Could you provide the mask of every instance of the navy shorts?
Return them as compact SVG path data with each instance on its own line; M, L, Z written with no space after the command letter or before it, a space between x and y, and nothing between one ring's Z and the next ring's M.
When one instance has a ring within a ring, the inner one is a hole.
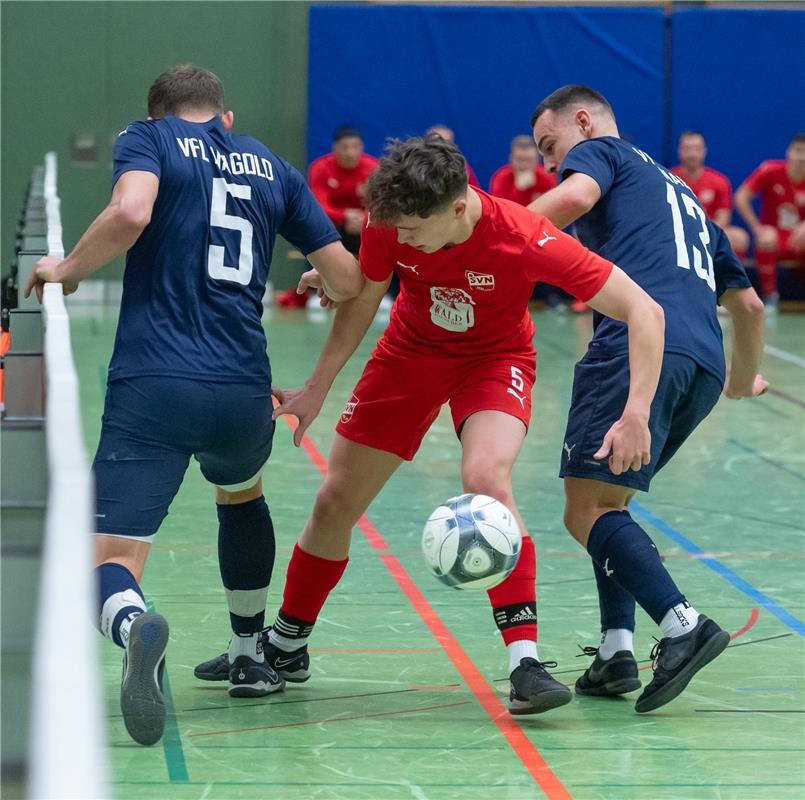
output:
M639 471L628 471L616 476L610 470L606 459L598 461L592 457L599 449L608 430L620 417L627 401L629 389L629 363L627 354L605 358L584 356L575 368L571 403L561 459L560 476L585 478L647 491L653 475L663 467L717 403L722 389L722 382L688 356L666 352L656 394L651 409L649 424L651 439L651 461Z
M254 485L271 452L274 427L270 386L264 382L220 383L160 376L145 376L112 381L108 384L100 440L93 466L96 485L96 532L136 537L149 542L168 513L168 508L180 486L191 456L195 456L207 481L235 492Z

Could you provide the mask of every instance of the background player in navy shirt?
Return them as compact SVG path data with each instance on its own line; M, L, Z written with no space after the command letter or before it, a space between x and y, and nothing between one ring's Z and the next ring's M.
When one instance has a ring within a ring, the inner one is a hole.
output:
M652 475L664 465L714 406L721 392L734 399L762 394L769 386L758 373L763 347L763 307L720 228L710 222L689 187L641 150L620 139L613 111L604 97L585 86L565 86L542 101L531 117L534 136L549 172L557 172L561 184L528 206L561 227L574 223L580 242L619 266L665 309L665 361L651 409L635 404L629 392L627 333L624 324L596 313L589 351L576 367L561 468L566 490L565 525L592 557L599 593L603 638L593 663L575 685L579 694L610 695L636 690L640 686L632 645L635 599L660 626L664 637L657 647L654 677L635 703L637 712L650 711L676 698L696 672L719 654L729 642L729 634L690 606L671 578L646 532L631 518L627 507L636 490L648 490ZM603 435L620 416L622 425L637 425L648 417L652 441L650 464L627 463L595 453ZM726 307L735 322L731 371L726 381L721 331L716 316L717 302Z
M280 234L301 250L323 278L325 291L332 300L347 300L359 293L364 281L357 261L342 245L337 231L315 200L300 173L256 139L232 134L233 113L225 110L222 84L214 74L193 66L181 66L160 75L149 89L147 121L131 123L118 137L114 157L114 188L111 201L64 260L48 257L39 261L26 293L48 281L62 282L66 293L101 266L127 250L121 310L109 377L101 437L94 463L97 500L97 554L101 631L125 650L121 705L126 728L138 743L153 744L163 735L165 714L161 683L169 626L159 614L147 613L139 583L151 542L180 486L191 455L199 461L203 475L216 486L219 526L219 561L233 628L229 693L234 696L259 696L281 689L284 684L264 660L260 639L275 550L273 525L262 491L261 472L271 450L273 431L270 368L261 318L262 302L276 234Z

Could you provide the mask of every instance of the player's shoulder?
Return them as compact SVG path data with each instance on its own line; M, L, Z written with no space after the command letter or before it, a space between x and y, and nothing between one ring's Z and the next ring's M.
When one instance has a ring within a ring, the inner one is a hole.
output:
M147 119L145 120L133 120L117 133L117 138L121 143L125 141L125 136L134 137L147 137L151 139L156 137L161 127L165 128L159 124L164 121L160 119Z
M756 170L756 173L772 174L776 175L780 173L784 173L786 170L786 164L785 160L769 159L771 160L765 160L759 164Z
M489 194L479 189L475 188L482 201L483 209L483 214L486 218L492 236L498 241L502 243L509 239L524 244L534 236L540 223L544 218L516 202Z
M309 165L308 169L310 170L325 169L336 162L335 155L331 153L327 153L312 160Z
M704 172L712 182L724 184L729 184L729 180L727 176L723 173L715 169L708 166L704 166Z
M368 168L373 169L379 164L379 160L375 157L366 153L362 153L360 160L360 164L364 167Z

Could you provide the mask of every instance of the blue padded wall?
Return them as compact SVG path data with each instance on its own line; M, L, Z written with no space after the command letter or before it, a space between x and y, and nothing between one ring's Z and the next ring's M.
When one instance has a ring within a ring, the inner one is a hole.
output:
M455 129L458 142L485 187L493 170L507 161L509 143L514 134L529 133L529 117L536 104L551 91L566 83L588 83L604 93L616 109L622 132L647 151L662 157L665 117L664 52L665 18L661 9L548 8L312 6L310 11L308 121L308 160L329 151L332 130L341 123L355 123L363 133L368 153L380 154L386 137L421 134L430 124L442 122Z
M705 135L709 148L708 164L726 174L736 188L762 160L782 157L793 133L805 130L805 12L792 10L749 10L690 9L674 12L672 19L672 96L671 126L673 142L684 128L699 130Z

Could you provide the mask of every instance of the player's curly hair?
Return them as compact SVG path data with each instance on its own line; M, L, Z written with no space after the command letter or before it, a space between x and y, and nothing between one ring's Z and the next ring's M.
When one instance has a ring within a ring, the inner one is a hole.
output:
M466 193L468 183L466 161L456 145L439 137L412 137L405 140L394 139L390 141L377 169L369 176L365 201L373 221L382 224L392 224L402 216L415 216L426 218Z
M148 95L148 116L155 119L170 115L177 115L188 109L210 111L220 114L224 113L224 88L218 76L208 70L189 64L185 64L173 68L159 75L151 85Z
M530 122L532 129L541 115L548 111L557 112L576 104L590 104L602 107L614 118L614 113L610 104L604 96L590 87L583 85L566 85L556 90L541 101L532 114Z

